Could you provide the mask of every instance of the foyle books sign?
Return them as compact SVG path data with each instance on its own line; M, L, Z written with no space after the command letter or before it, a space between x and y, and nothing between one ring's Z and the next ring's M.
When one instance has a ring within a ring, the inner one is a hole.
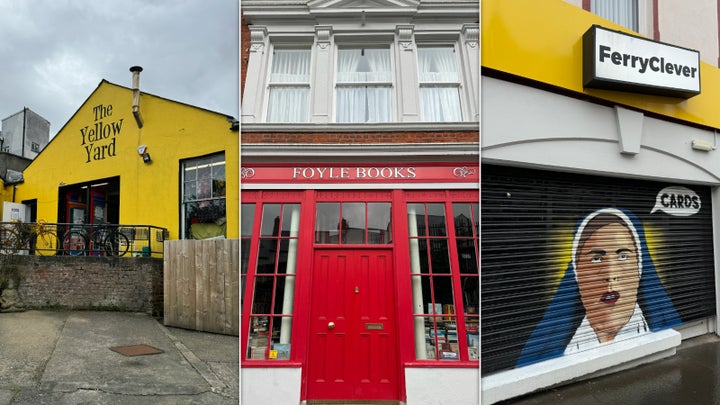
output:
M331 166L317 165L270 166L264 165L250 165L241 167L241 183L370 183L381 182L396 183L413 182L417 183L440 182L479 182L479 169L476 163L462 164L382 165L335 165Z
M700 57L697 51L657 42L594 25L583 36L583 83L585 87L635 92L676 97L688 98L700 93Z

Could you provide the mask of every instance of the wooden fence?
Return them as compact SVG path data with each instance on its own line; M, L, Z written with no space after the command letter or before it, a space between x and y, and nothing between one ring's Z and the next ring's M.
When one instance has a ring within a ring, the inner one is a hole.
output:
M239 336L239 239L227 239L225 240L177 240L165 241L164 250L164 325L202 331Z

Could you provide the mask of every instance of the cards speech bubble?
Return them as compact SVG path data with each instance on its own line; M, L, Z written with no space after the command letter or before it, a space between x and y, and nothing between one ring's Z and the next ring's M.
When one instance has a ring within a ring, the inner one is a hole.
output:
M659 210L674 216L690 216L698 213L701 207L701 199L694 191L684 187L678 186L670 186L663 189L657 193L655 205L650 213L651 214Z

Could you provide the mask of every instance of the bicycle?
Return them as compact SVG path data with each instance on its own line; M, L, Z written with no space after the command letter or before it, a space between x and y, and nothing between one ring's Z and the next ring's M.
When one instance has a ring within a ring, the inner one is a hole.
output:
M103 226L93 230L91 235L82 227L70 228L63 238L63 246L65 251L71 255L83 255L101 253L108 256L124 256L129 249L130 245L128 237L120 231L120 227Z
M30 253L45 256L56 255L58 248L58 239L55 233L50 229L46 222L42 221L35 223L25 223L15 220L11 224L3 225L0 231L0 248L3 254L16 254L21 251L29 251Z
M76 227L72 227L63 235L63 253L69 255L77 256L78 255L85 255L88 247L87 233L81 228Z

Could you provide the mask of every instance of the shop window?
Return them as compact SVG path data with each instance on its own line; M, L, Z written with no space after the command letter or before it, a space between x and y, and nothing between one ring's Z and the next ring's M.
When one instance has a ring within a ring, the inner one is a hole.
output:
M390 122L392 117L392 78L389 49L339 49L337 63L336 112L336 122L360 123L375 122Z
M460 97L459 93L460 77L454 47L450 46L440 47L418 47L417 51L418 59L418 68L420 88L421 116L422 120L428 122L458 122L462 120Z
M262 214L253 289L246 359L286 360L290 358L291 337L298 243L298 235L300 224L300 204L264 204L262 210Z
M272 64L269 85L269 99L267 113L267 122L285 123L290 122L296 123L308 121L309 114L308 110L310 90L310 63L311 53L309 49L274 49L272 57Z
M184 238L203 239L226 237L226 203L225 199L226 191L225 159L224 153L207 157L186 160L182 164L182 180L183 184L182 199L182 205L184 216Z
M361 202L327 202L317 204L315 239L315 243L320 244L388 244L392 243L391 223L390 219L391 211L391 204L382 202L365 203Z
M410 203L408 207L408 228L415 343L415 352L417 360L465 361L479 359L479 336L478 329L479 317L477 309L479 293L477 254L478 250L478 205L469 203L456 203L449 206L453 221L448 222L446 212L448 205L441 203Z

